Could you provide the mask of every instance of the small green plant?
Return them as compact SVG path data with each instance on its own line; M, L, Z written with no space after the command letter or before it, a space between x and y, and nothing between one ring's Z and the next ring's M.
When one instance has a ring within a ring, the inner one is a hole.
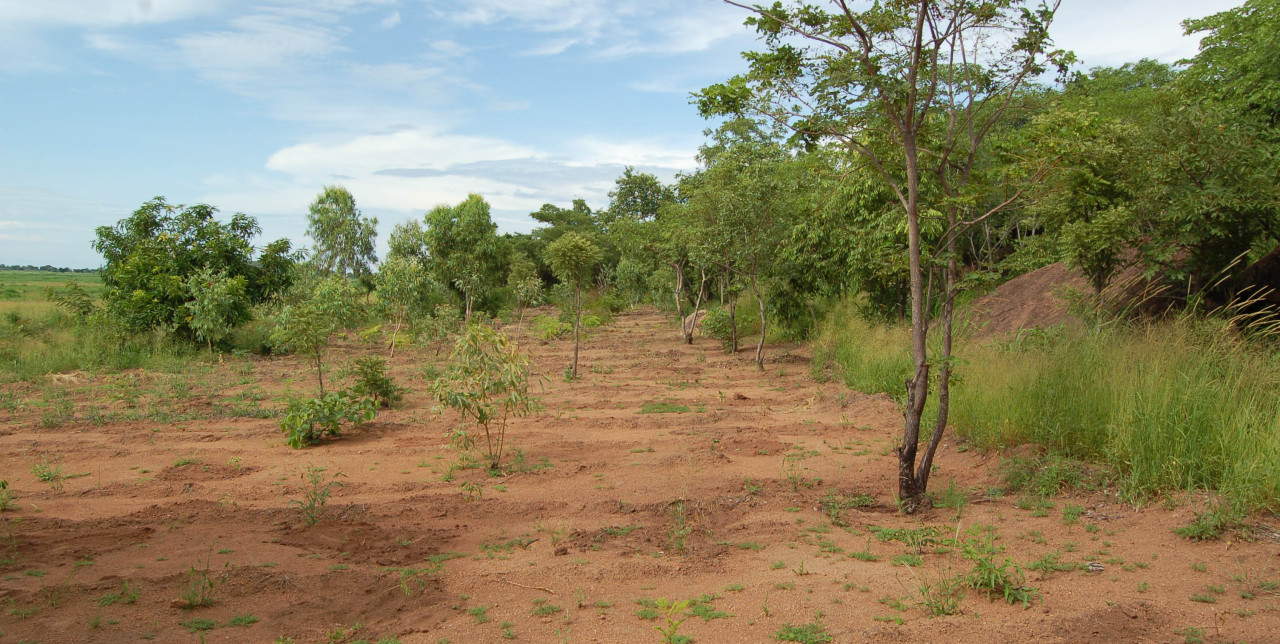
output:
M468 615L472 616L476 624L483 624L491 621L491 617L486 613L490 606L477 606L466 611Z
M251 614L243 614L241 615L237 615L231 618L228 622L228 626L250 626L261 620L259 618Z
M1069 526L1078 523L1079 517L1084 513L1084 509L1081 505L1068 504L1064 507L1063 512L1062 523Z
M408 389L397 385L386 372L386 360L376 356L365 356L354 359L348 366L347 372L354 382L350 391L357 396L371 400L375 407L388 407L402 400Z
M98 606L108 606L119 603L124 604L134 604L138 598L138 594L136 590L132 588L129 582L125 581L120 591L109 593L97 599Z
M300 476L304 483L304 496L302 500L293 499L290 503L298 506L304 522L309 525L317 523L334 489L343 487L343 483L337 479L344 476L339 470L327 478L324 476L325 468L316 467L312 464L308 464L306 469Z
M40 462L34 464L31 471L38 481L46 483L55 491L61 491L63 487L63 482L66 477L63 473L62 466L55 461L51 462L46 454Z
M826 632L825 626L819 621L799 625L793 625L786 622L781 629L775 633L775 639L786 642L795 642L801 644L820 644L832 641L832 636Z
M342 422L347 422L356 425L373 419L376 415L376 408L371 400L353 395L347 391L330 392L321 397L299 402L290 402L285 418L281 421L281 428L285 432L287 444L296 449L318 444L325 436L340 436Z
M549 616L560 612L564 609L556 605L549 603L546 599L538 598L533 601L533 608L531 614L538 617Z
M529 394L529 365L527 357L518 354L505 336L484 325L471 325L462 334L451 353L449 366L444 375L431 383L428 388L439 401L482 429L490 468L497 469L502 458L507 422L512 417L524 416L537 408L537 400Z
M921 606L933 617L957 614L964 596L964 578L959 576L953 576L931 582L927 581L921 581L918 588Z
M12 490L9 489L9 485L7 480L0 480L0 512L7 511L17 498L16 493Z
M637 413L644 414L679 413L688 413L691 409L686 405L681 405L673 402L665 401L644 403Z
M475 500L483 497L483 487L481 484L473 482L463 482L460 487L465 497L469 500Z
M686 644L692 641L691 637L678 634L678 628L687 620L683 615L689 605L689 601L670 601L664 598L660 598L656 600L654 608L659 612L664 621L664 625L652 627L662 636L662 644Z
M673 524L668 528L667 535L669 549L682 555L686 548L686 540L693 528L688 524L688 514L684 503L681 499L670 506L669 513Z
M1232 505L1224 505L1221 501L1213 504L1204 512L1196 512L1192 521L1188 525L1172 530L1180 536L1195 541L1218 540L1225 531L1236 528L1242 524L1244 515L1243 511Z
M212 606L216 600L215 590L216 584L219 580L212 576L208 558L203 562L196 561L198 565L202 563L203 567L199 569L195 564L189 567L187 584L183 589L180 596L183 608L188 610L204 606ZM225 574L221 580L225 581Z

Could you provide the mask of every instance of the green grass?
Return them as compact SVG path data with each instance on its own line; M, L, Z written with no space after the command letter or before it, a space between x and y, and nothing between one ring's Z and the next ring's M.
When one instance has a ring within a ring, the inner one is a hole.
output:
M1054 330L1020 334L1016 339L984 343L959 340L949 419L959 434L981 449L997 449L1031 443L1047 447L1051 457L1084 461L1115 470L1117 487L1127 500L1143 500L1170 490L1214 490L1252 510L1280 510L1280 352L1273 345L1245 340L1219 319L1185 316L1168 321L1130 326L1111 324L1080 330ZM886 392L899 399L910 370L906 326L879 326L858 318L854 305L846 302L834 310L815 341L814 374L824 374L830 366L848 386L867 393Z
M645 414L656 413L687 413L691 409L686 405L680 405L672 402L665 401L659 402L645 403L637 413Z

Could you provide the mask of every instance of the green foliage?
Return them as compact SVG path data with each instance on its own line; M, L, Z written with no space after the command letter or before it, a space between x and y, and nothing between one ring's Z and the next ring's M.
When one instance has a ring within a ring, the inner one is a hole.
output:
M189 333L193 330L186 324L187 310L185 306L190 299L188 283L192 276L203 269L230 279L243 278L245 292L264 297L264 282L272 278L252 262L252 240L260 232L256 219L236 213L226 225L215 220L216 208L202 204L192 206L170 205L160 196L144 204L129 217L120 221L113 227L98 227L93 247L107 262L100 273L105 289L103 300L112 322L129 332L159 329ZM229 319L231 327L248 320L248 301L234 310Z
M9 488L9 484L7 480L0 480L0 512L7 511L17 498L16 492L10 489Z
M558 318L544 315L536 316L531 322L538 337L544 340L560 339L570 334L573 330L573 325L562 321Z
M820 622L797 625L786 623L773 635L777 640L787 642L796 642L802 644L820 644L832 641L832 637Z
M376 406L370 398L357 396L347 391L335 391L308 400L290 402L281 426L286 435L286 443L294 449L298 449L317 444L325 437L340 435L342 422L358 425L376 417Z
M661 635L663 644L686 644L692 641L691 637L678 634L678 629L686 620L684 614L689 605L689 601L670 601L664 598L660 598L655 601L654 607L664 619L664 625L652 627Z
M542 303L542 282L537 272L537 267L528 256L521 252L515 252L511 259L507 280L507 285L515 299L515 303L520 319L523 319L525 308L537 306Z
M730 314L727 308L715 308L708 311L698 324L705 334L719 341L726 352L730 352L732 348L733 330L731 326Z
M324 475L325 469L308 464L306 470L300 475L304 485L304 496L302 500L294 499L289 503L298 507L305 524L312 525L318 522L330 497L335 489L343 487L343 483L337 480L345 475L338 471L327 477Z
M375 244L377 219L363 217L356 206L354 198L347 189L339 185L326 186L310 206L307 234L314 242L312 261L321 271L366 278L372 274L372 265L377 261Z
M1214 503L1205 512L1196 512L1192 521L1188 525L1173 529L1175 533L1185 538L1196 541L1218 540L1224 532L1241 527L1244 523L1245 514L1240 507L1219 501Z
M212 352L213 344L220 342L231 334L237 320L241 319L249 301L246 291L246 281L243 276L229 277L223 272L215 273L207 266L188 277L187 289L192 299L185 306L187 313L186 323L193 331L197 339L205 342Z
M429 390L442 404L456 411L467 421L483 429L489 466L495 470L502 458L506 426L509 418L523 416L536 408L537 400L529 394L529 369L527 357L518 354L505 336L484 325L470 325L460 336L450 356L450 363L443 376L430 383Z
M470 320L473 309L478 307L489 311L497 305L496 290L505 276L507 248L496 235L496 226L490 218L490 206L481 196L473 194L456 206L441 205L434 208L424 216L425 227L420 234L421 248L416 251L431 260L425 263L436 282L450 289L460 297L465 319Z
M78 283L74 281L69 281L60 289L56 289L52 286L45 286L45 298L76 319L83 320L93 313L95 306L92 298L86 290Z
M436 286L418 259L414 257L392 256L380 266L374 279L379 313L394 326L389 351L394 356L396 340L402 326L427 313L428 306L432 301Z
M309 358L317 373L319 395L324 396L324 362L331 336L340 329L352 323L357 313L356 291L344 277L337 276L323 279L313 284L298 284L291 293L291 299L275 315L271 339L279 347L302 354Z
M351 388L351 393L358 397L369 399L375 407L388 407L400 401L409 390L396 384L386 372L386 361L375 356L365 356L354 359L348 366L347 372L354 382Z

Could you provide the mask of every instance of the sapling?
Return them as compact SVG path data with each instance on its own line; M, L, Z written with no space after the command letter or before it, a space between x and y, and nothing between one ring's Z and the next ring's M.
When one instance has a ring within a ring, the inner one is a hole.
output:
M529 393L529 367L527 357L517 353L505 336L485 325L471 325L466 328L451 353L449 365L442 376L429 384L429 390L443 404L455 410L483 431L490 469L497 469L502 456L507 422L511 417L524 416L537 407L537 401Z
M573 303L575 316L574 335L574 355L571 371L572 377L576 378L578 374L579 339L581 322L581 293L583 285L590 280L596 266L602 261L603 255L599 248L585 236L571 232L565 234L547 247L546 256L556 276L573 289L574 298Z

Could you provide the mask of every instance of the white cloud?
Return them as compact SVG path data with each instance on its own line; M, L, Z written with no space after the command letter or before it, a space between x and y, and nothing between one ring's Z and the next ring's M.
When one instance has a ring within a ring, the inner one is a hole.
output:
M1117 2L1110 0L1076 0L1063 3L1050 30L1057 46L1074 51L1087 68L1097 66L1114 66L1144 58L1154 58L1169 63L1194 56L1198 51L1198 38L1183 35L1181 22L1187 18L1201 17L1240 6L1242 0L1164 0L1160 2Z
M261 72L279 72L283 68L321 59L340 50L340 33L335 29L314 24L301 23L270 14L256 14L238 18L232 21L233 30L207 32L185 35L176 39L175 44L185 63L212 80L233 84L239 84L255 80Z
M568 165L572 166L627 165L659 168L675 171L695 170L697 143L687 146L667 145L649 141L611 141L593 137L581 137L575 141L572 147L573 153Z
M314 181L328 181L333 175L366 176L388 168L443 170L458 164L535 157L535 153L529 148L492 138L433 132L415 128L380 134L363 135L341 143L328 144L309 142L288 147L271 155L266 164L267 168Z
M393 12L381 20L379 24L384 29L392 29L401 23L401 17L398 11L393 11Z

